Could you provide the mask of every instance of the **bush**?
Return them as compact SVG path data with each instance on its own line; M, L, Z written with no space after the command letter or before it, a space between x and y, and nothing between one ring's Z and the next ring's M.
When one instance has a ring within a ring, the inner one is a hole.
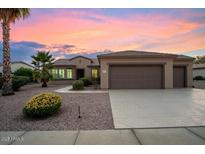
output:
M21 87L27 84L30 80L28 77L22 76L14 76L12 79L12 86L14 91L18 91L20 87Z
M82 80L76 80L78 81L74 81L72 85L74 91L75 90L80 90L84 89L84 84Z
M205 78L201 76L196 76L192 79L197 80L205 80Z
M26 68L22 67L20 68L14 72L14 75L17 76L25 76L29 78L31 83L33 80L33 70L29 68Z
M92 79L87 77L82 78L79 80L82 80L84 84L85 87L86 85L86 87L90 85L92 85Z
M13 76L12 81L12 87L14 91L18 91L20 87L21 87L27 84L30 80L28 77L22 76ZM3 79L4 78L0 77L0 89L2 89L3 83Z
M43 93L32 97L26 104L23 109L23 114L28 117L46 117L51 115L59 111L60 107L61 107L62 99L60 96L54 93Z

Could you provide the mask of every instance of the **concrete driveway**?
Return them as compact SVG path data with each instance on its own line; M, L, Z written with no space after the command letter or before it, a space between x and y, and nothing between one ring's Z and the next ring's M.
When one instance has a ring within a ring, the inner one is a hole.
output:
M110 90L109 92L114 122L115 128L142 128L165 127L172 127L195 126L205 126L205 89L163 89L161 90Z

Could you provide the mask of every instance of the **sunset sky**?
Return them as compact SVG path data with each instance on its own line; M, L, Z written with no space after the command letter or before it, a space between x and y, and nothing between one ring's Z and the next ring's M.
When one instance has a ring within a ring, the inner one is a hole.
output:
M181 54L185 54L193 56L205 54L205 9L31 9L31 15L23 21L22 20L17 22L11 26L11 60L21 60L29 62L31 60L30 56L34 54L37 50L44 51L49 51L53 54L55 58L65 58L72 57L79 54L94 58L98 54L112 51L127 50L136 50L158 52L164 52ZM2 37L1 35L0 46L0 62L2 62Z

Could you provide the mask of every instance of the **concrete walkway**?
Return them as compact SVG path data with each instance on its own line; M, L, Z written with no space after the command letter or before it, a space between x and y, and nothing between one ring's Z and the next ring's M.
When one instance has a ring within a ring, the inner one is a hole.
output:
M13 132L9 131L5 132L1 131L0 134L0 145L30 145L50 145L54 144L61 145L97 145L97 144L101 145L105 144L106 145L123 145L127 144L138 145L142 144L144 145L151 144L158 145L156 144L165 145L205 145L205 127L184 127L180 128L160 128L150 129L127 129L105 130L100 130L78 131L25 131Z
M55 92L62 93L108 93L108 90L72 90L72 86L68 86L60 89L55 90Z

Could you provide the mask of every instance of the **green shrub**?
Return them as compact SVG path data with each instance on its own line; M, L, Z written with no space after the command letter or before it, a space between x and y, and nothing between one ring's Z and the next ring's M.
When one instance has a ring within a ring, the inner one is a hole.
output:
M18 91L20 87L24 86L25 85L30 82L30 79L28 77L22 76L13 76L12 79L12 87L14 91ZM3 79L4 78L0 77L0 89L2 89L3 83Z
M201 76L196 76L192 79L197 80L205 80L205 78Z
M34 81L33 80L33 70L29 68L26 68L22 67L20 68L14 72L14 75L17 76L24 76L28 77L30 82Z
M84 89L84 84L82 80L77 80L75 81L74 81L72 85L74 91L75 90L80 90Z
M28 117L44 117L49 116L59 111L60 107L61 107L62 99L60 96L54 93L43 93L32 97L26 104L23 109L23 114Z
M87 77L82 78L79 80L82 80L84 84L85 88L86 87L90 85L92 85L92 79Z
M22 76L14 76L12 79L12 86L14 91L18 91L20 87L21 87L27 84L30 80L28 77Z

